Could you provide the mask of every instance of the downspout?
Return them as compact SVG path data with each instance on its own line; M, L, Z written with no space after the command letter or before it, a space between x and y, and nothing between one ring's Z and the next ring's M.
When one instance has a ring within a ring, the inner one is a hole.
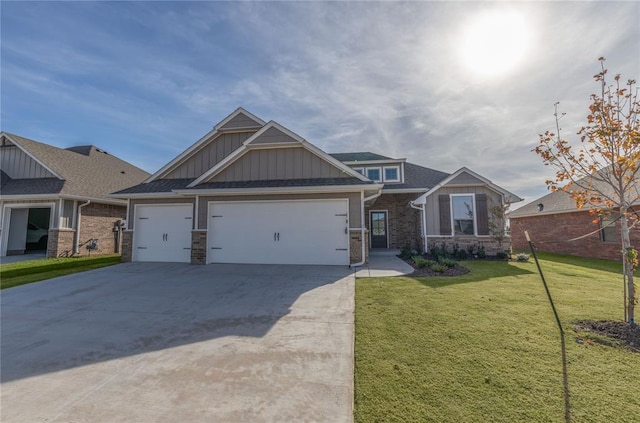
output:
M416 206L413 201L409 201L409 205L413 208L421 211L421 218L422 234L424 241L424 245L423 245L425 254L426 253L428 253L428 244L426 226L426 213L425 208L426 204L422 204L422 206Z
M80 231L81 225L81 209L91 203L91 200L87 200L87 202L82 204L78 206L77 213L77 221L76 234L74 244L74 254L78 254L79 252Z
M375 199L383 193L381 189L377 194L364 198L362 193L361 196L361 231L362 251L361 255L362 259L361 262L350 264L349 268L350 267L359 267L363 265L366 261L365 256L366 258L366 253L365 230L366 229L365 222L365 202Z

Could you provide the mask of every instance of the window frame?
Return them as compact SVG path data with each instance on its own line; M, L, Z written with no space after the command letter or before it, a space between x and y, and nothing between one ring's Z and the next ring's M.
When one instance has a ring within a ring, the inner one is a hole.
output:
M393 166L384 166L382 172L382 177L384 182L401 182L401 175L400 166L395 165ZM389 170L393 170L391 169L395 169L397 173L397 177L394 179L387 179L386 175L386 171Z
M618 242L617 235L617 226L615 222L618 219L610 214L606 216L601 216L599 220L600 234L600 240L605 243L614 243ZM609 237L604 235L611 232L609 231L613 231L612 240L606 239ZM613 225L609 226L605 223L613 223ZM604 231L607 230L607 232Z
M473 193L460 193L456 194L449 194L450 198L450 205L451 227L451 236L471 236L478 237L477 231L478 229L477 220L477 216L476 195ZM456 230L454 208L454 197L471 197L472 201L473 213L473 219L457 219L460 220L471 220L473 227L473 234L456 234Z
M382 182L383 178L382 180L383 176L382 167L366 167L365 170L366 175L365 176L369 179L376 182ZM378 172L379 178L375 179L374 179L369 176L369 171L371 170L377 170Z
M364 176L365 176L365 168L363 167L353 167L352 169L357 172Z

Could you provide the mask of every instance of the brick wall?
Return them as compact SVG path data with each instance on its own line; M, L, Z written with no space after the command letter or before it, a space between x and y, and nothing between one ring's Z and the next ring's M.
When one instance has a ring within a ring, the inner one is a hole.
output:
M543 241L565 240L582 236L598 229L600 224L592 222L596 217L590 215L588 211L517 218L510 219L512 243L514 252L530 250L523 231L528 231L538 250L548 252L591 258L600 258L621 261L620 224L616 222L616 242L603 242L599 231L587 237L574 242L544 243ZM640 228L631 229L631 243L636 248L640 248Z
M350 231L349 237L350 247L350 264L358 263L362 261L362 232L359 230L355 231ZM368 262L369 251L368 238L368 232L369 231L365 230L365 263Z
M192 230L191 256L191 264L199 264L201 265L206 264L206 257L207 235L207 231L199 230Z
M63 257L68 257L73 255L73 250L75 234L76 230L63 228L61 229L49 229L48 234L47 250L46 257L50 258Z
M122 262L132 262L133 240L133 230L124 230L122 233L122 239L121 248Z
M370 230L370 218L369 211L374 210L387 211L388 226L389 248L394 249L401 249L406 247L413 248L422 248L421 233L421 220L420 211L411 207L408 203L418 196L415 194L384 194L377 198L375 202L372 206L365 209L366 228Z
M487 256L495 256L499 252L508 252L510 247L509 238L505 239L503 242L499 242L489 237L462 236L450 237L446 237L428 236L428 245L430 249L432 246L442 247L443 243L448 252L453 252L455 246L461 250L469 251L469 247L472 246L474 253L472 254L477 254L478 249L481 245L483 247Z
M113 230L114 225L118 220L125 219L126 213L126 206L120 206L92 203L81 209L81 218L79 244L79 255L89 255L86 245L91 239L97 239L98 250L91 251L91 255L98 254L112 254L120 251L120 248L116 248L116 241Z

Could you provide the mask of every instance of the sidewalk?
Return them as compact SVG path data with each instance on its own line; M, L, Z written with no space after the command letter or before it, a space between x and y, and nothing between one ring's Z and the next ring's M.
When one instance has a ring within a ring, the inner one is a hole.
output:
M369 263L363 266L355 268L355 274L356 278L383 277L410 275L415 269L396 256L401 252L398 250L371 250L369 253Z

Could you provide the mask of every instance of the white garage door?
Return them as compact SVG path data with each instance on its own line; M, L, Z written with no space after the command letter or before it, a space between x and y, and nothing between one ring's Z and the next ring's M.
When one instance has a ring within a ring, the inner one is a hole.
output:
M137 205L135 211L133 261L182 262L191 262L191 237L193 208L191 204L177 204L175 205Z
M345 265L349 264L348 238L348 200L315 200L311 201L266 201L244 202L209 202L208 233L208 263L300 264Z

